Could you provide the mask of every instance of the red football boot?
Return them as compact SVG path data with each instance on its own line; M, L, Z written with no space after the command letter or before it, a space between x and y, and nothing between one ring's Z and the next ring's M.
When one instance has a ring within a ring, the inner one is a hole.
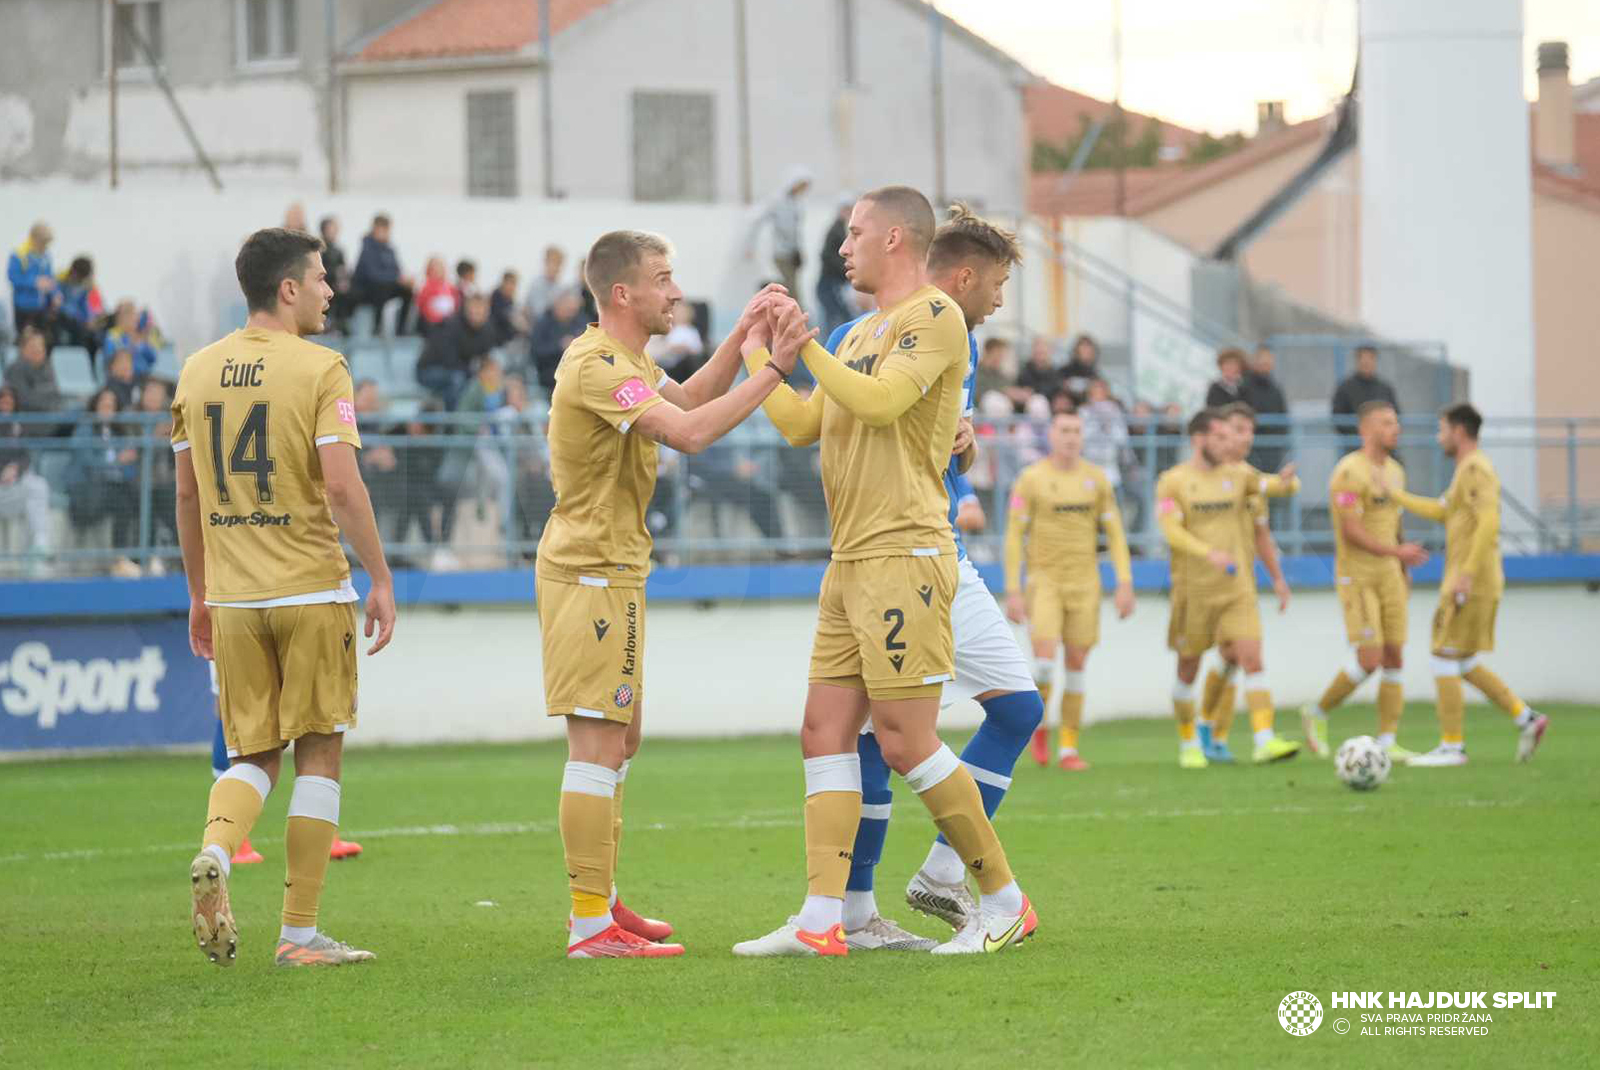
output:
M351 841L345 841L335 836L330 849L330 860L344 860L354 858L360 855L363 850L361 844Z
M232 864L251 864L264 862L264 857L251 846L249 839L245 838L240 847L231 860Z
M1031 751L1033 759L1042 767L1047 767L1050 763L1049 733L1047 728L1042 725L1034 730L1031 742Z
M682 945L655 943L628 931L616 923L602 932L568 947L566 956L570 959L623 957L671 957L683 955L685 949Z
M611 913L616 924L628 932L653 942L662 942L673 934L673 928L669 923L659 920L642 917L627 907L619 899L611 907Z

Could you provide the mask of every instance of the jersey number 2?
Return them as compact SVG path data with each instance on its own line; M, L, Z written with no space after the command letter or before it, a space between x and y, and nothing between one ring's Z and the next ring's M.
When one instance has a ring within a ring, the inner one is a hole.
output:
M204 411L209 427L213 466L218 493L221 503L231 503L226 477L232 473L254 476L256 501L261 504L270 504L273 499L271 478L276 466L270 455L268 440L268 405L265 401L252 404L239 430L225 463L223 437L223 404L206 404Z

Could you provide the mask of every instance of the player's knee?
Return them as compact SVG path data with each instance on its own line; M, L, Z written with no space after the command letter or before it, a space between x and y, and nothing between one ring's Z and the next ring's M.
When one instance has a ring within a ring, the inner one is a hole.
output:
M1403 667L1403 653L1402 648L1385 646L1382 651L1381 660L1382 667L1388 669L1399 669Z
M1178 680L1185 684L1193 684L1198 676L1200 661L1199 655L1193 657L1179 657L1176 672Z
M1068 647L1065 652L1065 661L1067 669L1074 672L1081 672L1085 669L1089 650L1085 647Z
M1356 661L1363 674L1369 675L1378 669L1381 665L1386 664L1386 658L1382 649L1375 647L1360 647L1356 652Z
M1022 736L1030 735L1042 721L1044 710L1043 701L1038 691L1008 692L997 695L982 704L985 710L986 720L1007 733Z

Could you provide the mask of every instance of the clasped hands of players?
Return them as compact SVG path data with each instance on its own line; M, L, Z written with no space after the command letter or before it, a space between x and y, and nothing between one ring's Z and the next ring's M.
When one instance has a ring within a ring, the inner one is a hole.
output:
M786 376L792 372L804 345L818 336L818 329L810 327L807 315L782 286L774 284L764 288L747 306L737 326L744 336L740 347L741 355L747 358L759 349L768 348L773 365Z
M1408 571L1420 567L1428 561L1430 556L1427 550L1419 544L1412 542L1403 542L1394 547L1393 554ZM1392 492L1383 472L1375 468L1372 474L1373 487L1381 494L1388 495ZM1470 578L1468 578L1468 586L1470 589Z

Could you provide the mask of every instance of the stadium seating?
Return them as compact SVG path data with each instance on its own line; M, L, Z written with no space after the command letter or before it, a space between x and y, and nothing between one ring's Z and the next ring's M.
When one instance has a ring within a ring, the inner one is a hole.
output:
M86 398L93 393L98 384L90 354L83 347L62 345L54 348L51 353L51 360L55 368L58 385L65 398Z
M156 350L156 359L151 372L153 376L175 382L181 371L181 363L177 355L175 348L169 345Z

